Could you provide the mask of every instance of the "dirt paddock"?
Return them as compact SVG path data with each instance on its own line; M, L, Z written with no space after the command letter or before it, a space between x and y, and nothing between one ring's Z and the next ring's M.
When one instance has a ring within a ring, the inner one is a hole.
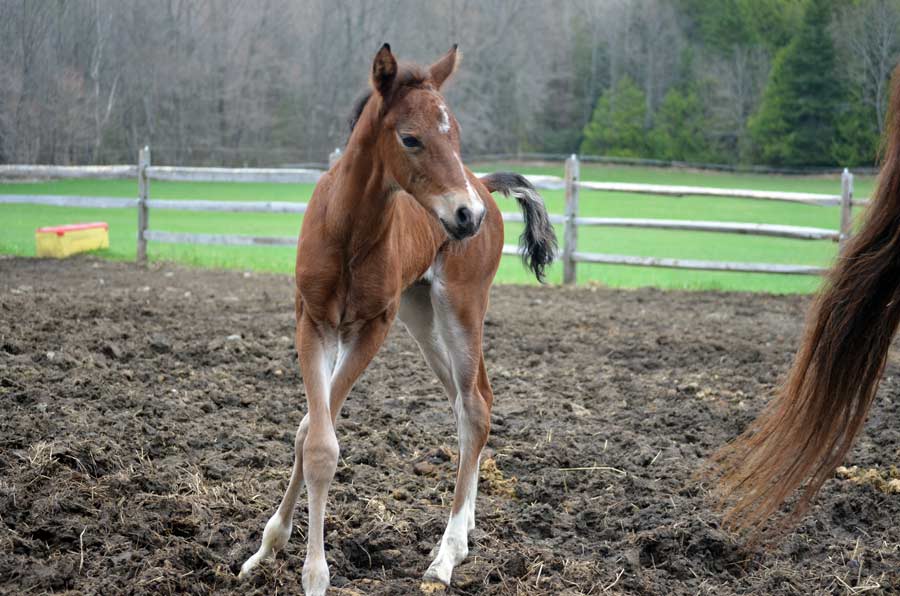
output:
M807 519L771 551L747 547L720 528L706 489L691 478L702 458L745 426L767 397L790 361L809 299L733 294L509 287L495 287L486 327L486 357L497 397L469 559L455 571L450 594L735 594L887 593L900 591L900 495L894 493L890 468L900 460L899 369L894 356L865 431L846 464L860 469L829 481ZM239 565L258 545L263 525L280 498L290 470L294 430L306 409L293 346L292 279L284 276L200 271L165 265L144 272L131 265L83 258L55 261L3 258L0 265L0 587L3 593L151 594L299 594L306 514L298 510L290 546L245 583L234 577ZM400 325L351 394L338 425L341 457L326 520L326 546L335 594L414 594L444 526L452 493L456 439L447 399Z

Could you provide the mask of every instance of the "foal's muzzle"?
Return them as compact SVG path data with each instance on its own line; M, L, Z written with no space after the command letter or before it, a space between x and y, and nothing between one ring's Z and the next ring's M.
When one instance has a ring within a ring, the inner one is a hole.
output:
M475 235L479 229L484 217L484 211L477 215L467 206L461 206L455 211L453 221L449 222L442 218L441 221L444 227L450 236L458 241Z

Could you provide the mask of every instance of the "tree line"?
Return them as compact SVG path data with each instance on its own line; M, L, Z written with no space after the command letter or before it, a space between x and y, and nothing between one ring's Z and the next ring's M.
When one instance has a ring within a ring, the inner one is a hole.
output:
M873 165L885 115L890 73L900 57L900 0L574 0L557 4L540 0L303 0L0 0L0 146L0 163L133 163L139 146L152 145L155 163L261 165L320 162L347 138L347 117L355 98L364 90L374 50L387 40L401 59L428 63L457 41L465 57L446 98L461 124L464 154L581 153L690 162L798 166Z

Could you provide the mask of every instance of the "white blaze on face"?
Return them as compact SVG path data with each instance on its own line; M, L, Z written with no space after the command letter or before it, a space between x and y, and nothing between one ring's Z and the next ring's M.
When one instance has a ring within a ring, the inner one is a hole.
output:
M439 132L444 134L448 134L450 130L450 125L449 114L446 107L443 103L437 103L441 113L441 119L438 128Z
M454 153L460 168L465 184L472 210L476 218L479 218L484 211L484 206L478 194L471 185L460 157L458 154Z

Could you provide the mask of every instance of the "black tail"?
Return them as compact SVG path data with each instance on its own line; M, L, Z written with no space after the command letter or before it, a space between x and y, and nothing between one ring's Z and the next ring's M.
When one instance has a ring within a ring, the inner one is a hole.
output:
M516 173L501 172L488 175L480 179L490 192L499 192L507 197L511 195L518 201L523 212L525 228L519 240L523 261L534 273L540 282L544 282L545 268L553 262L558 247L555 232L550 222L547 211L542 199L532 184L524 177Z

